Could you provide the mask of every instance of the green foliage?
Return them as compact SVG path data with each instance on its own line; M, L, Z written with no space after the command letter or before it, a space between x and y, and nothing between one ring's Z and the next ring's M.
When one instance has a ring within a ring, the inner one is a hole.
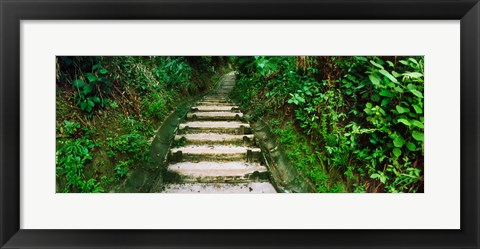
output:
M70 192L94 192L101 188L107 191L115 191L110 184L115 181L117 185L126 178L127 173L150 162L150 144L157 128L173 109L188 96L195 95L210 89L212 85L211 77L222 64L222 58L209 56L193 57L165 56L58 56L57 61L56 81L57 87L57 131L57 186ZM99 132L85 129L95 127ZM97 141L92 148L89 141Z
M90 115L97 109L107 107L118 108L118 103L110 104L112 96L112 92L114 88L122 88L126 85L131 86L140 93L152 99L155 107L148 111L152 112L157 110L164 111L165 106L170 106L164 101L170 101L164 98L180 93L184 95L189 95L194 93L200 88L204 88L193 83L192 78L193 72L192 68L184 57L166 56L153 56L148 58L142 57L57 57L62 62L57 78L67 78L75 75L71 80L72 86L77 92L75 100L80 109ZM202 63L208 63L212 61L211 57L200 57L199 66L207 67Z
M164 118L172 107L168 104L172 102L172 100L168 94L160 94L156 92L149 97L146 97L144 103L143 101L143 106L146 111L147 116L151 118L154 118L160 120Z
M150 128L145 126L146 121L141 117L131 115L122 119L120 122L122 129L127 133L142 133L146 135L146 136L150 136L154 133L148 129Z
M330 178L323 168L323 164L320 153L310 146L306 136L298 132L293 125L293 123L289 122L282 123L282 121L273 119L272 127L278 127L271 130L278 136L280 143L288 149L286 152L289 159L294 165L296 168L305 173L306 176L313 180L318 192L330 192L333 183L328 179Z
M335 193L341 193L345 192L343 185L340 183L336 183L330 190L330 192Z
M84 174L84 167L92 158L91 150L95 147L94 141L90 140L87 133L79 138L74 138L80 131L80 125L74 122L70 122L65 120L63 129L70 138L63 141L59 141L59 147L56 153L56 166L57 176L65 176L66 180L66 185L64 192L76 191L85 192L91 192L96 193L105 191L100 186L96 179L93 178L86 180Z
M423 108L423 57L258 57L238 57L237 62L239 74L237 86L232 96L240 101L242 107L250 110L254 117L268 115L276 118L281 112L286 120L292 120L298 129L294 134L304 134L307 138L303 141L295 141L290 134L282 134L282 143L293 153L291 158L295 163L317 186L318 191L323 192L340 190L340 185L330 183L323 185L326 178L332 178L333 170L339 173L348 184L349 191L367 191L410 192L423 191L423 131L424 127ZM308 160L312 155L317 157ZM302 148L309 147L310 151Z
M116 165L115 170L115 175L118 179L123 177L128 173L129 169L129 167L133 162L132 160L129 160L125 161L121 161Z
M72 122L65 120L64 121L64 131L65 131L67 135L72 136L76 133L78 129L80 129L81 125L77 123L72 121Z
M77 90L78 94L76 97L76 101L80 108L88 113L92 112L96 106L104 106L109 103L109 98L104 98L104 96L110 94L113 82L109 74L109 71L105 68L99 63L92 66L91 72L81 76L80 78L73 80L73 87Z
M157 65L156 72L155 72L160 80L166 84L167 88L184 88L187 90L194 87L192 83L191 85L190 79L192 72L191 67L186 62L183 57L162 57L162 60L159 61Z
M147 69L141 70L144 74L139 74L135 67L128 66L126 69L130 71L134 69L133 77L135 85L140 91L144 92L148 90L172 90L187 95L194 93L197 89L199 87L192 82L192 69L184 57L166 56L160 57L150 57L149 63L152 63L153 70L147 72ZM138 82L146 82L142 84L138 84Z
M117 102L116 101L112 101L111 103L110 101L110 107L115 110L119 108L119 106Z
M396 64L390 61L385 61L379 58L369 60L370 64L362 65L368 75L369 81L363 83L365 90L359 92L366 103L364 110L366 122L362 125L368 128L368 139L371 147L381 147L381 152L366 148L355 147L356 151L359 151L360 158L370 162L367 166L370 177L381 182L389 192L413 192L417 190L418 184L422 179L421 169L415 166L423 162L423 131L424 127L423 108L423 58L408 58L402 59ZM356 74L348 74L350 79L345 81L353 82L363 76Z
M107 138L107 145L114 151L129 156L129 158L137 159L148 160L149 143L147 137L137 131L127 134L112 138Z

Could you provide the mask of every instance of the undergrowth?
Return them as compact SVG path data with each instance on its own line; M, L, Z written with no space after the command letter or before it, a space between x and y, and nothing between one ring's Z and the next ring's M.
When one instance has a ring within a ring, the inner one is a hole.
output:
M177 57L171 56L155 57L125 56L119 57L63 56L57 58L56 76L57 80L57 147L56 160L57 192L107 192L116 191L132 170L152 162L150 147L156 130L170 113L176 108L176 104L191 96L197 95L211 88L213 84L211 78L226 63L222 57Z
M232 94L253 117L268 116L270 121L275 133L280 137L280 141L287 150L289 158L297 169L314 183L318 192L423 192L424 119L423 114L423 57L310 57L257 56L253 57L238 57L236 62L238 74L237 86Z

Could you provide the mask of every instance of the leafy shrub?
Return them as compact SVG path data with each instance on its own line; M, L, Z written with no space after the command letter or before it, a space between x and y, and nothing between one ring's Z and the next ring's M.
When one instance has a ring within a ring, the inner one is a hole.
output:
M293 121L298 130L289 128L282 135L282 142L290 150L291 158L295 163L317 186L318 192L333 191L340 191L339 183L335 183L334 171L338 172L348 184L349 191L365 191L412 192L423 191L423 131L424 127L423 108L423 57L272 57L259 56L255 57L238 57L237 62L239 77L233 96L240 101L242 107L250 110L253 116L269 116ZM306 139L300 141L293 139L294 134L306 135Z
M115 175L118 179L123 177L128 173L129 169L129 167L133 162L132 160L129 160L125 161L121 161L116 165L115 170Z
M155 118L158 120L162 120L167 114L169 110L170 109L168 105L171 101L172 100L168 99L166 95L157 93L155 92L151 97L145 98L145 103L144 101L143 105L146 110L147 116L151 118Z
M208 79L212 76L219 61L218 57L138 56L116 56L112 57L88 56L58 56L57 61L57 99L63 104L62 111L57 110L58 120L67 119L71 121L57 122L57 145L57 175L62 189L64 182L70 182L65 191L76 192L94 192L101 188L108 188L111 181L123 179L128 171L150 160L149 153L150 140L160 123L176 105L183 98L209 89ZM89 153L72 152L68 146L86 148ZM99 126L102 132L92 132L83 128L79 123L87 127ZM70 112L72 104L78 106L83 112ZM95 175L100 181L86 179L85 174ZM92 148L86 145L86 140L97 141ZM94 164L95 169L83 171L84 166ZM67 179L65 168L69 168L69 174ZM68 159L73 163L66 166Z
M63 129L68 136L73 136L81 126L77 123L73 121L72 122L65 120L64 121L64 129Z
M127 134L122 135L118 137L112 138L107 138L107 145L114 150L118 152L128 156L134 159L144 159L144 160L148 159L149 144L148 139L144 135L137 131Z
M166 83L166 89L176 89L185 94L194 93L192 92L196 90L196 86L191 82L192 70L189 64L185 61L184 57L161 57L157 64L156 70L155 72L160 82Z
M104 98L104 96L110 94L113 82L109 75L109 71L105 68L99 63L92 66L92 72L86 74L86 75L74 80L72 82L75 89L77 90L78 94L76 98L77 103L83 111L86 111L87 113L91 113L97 105L104 106L109 102L109 98Z
M86 136L82 136L81 138L69 139L63 141L59 141L59 147L56 153L56 165L57 176L61 175L66 177L66 187L63 192L77 191L84 192L103 192L103 190L95 179L84 180L84 167L92 158L91 150L95 147L95 143ZM65 121L64 129L69 135L74 136L76 131L81 127L74 122Z

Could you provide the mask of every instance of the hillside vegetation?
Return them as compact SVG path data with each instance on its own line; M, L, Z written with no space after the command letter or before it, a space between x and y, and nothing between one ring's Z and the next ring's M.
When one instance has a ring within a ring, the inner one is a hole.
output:
M252 123L261 120L268 125L286 154L289 162L309 185L318 192L424 192L424 58L420 56L344 56L237 56L223 57L121 56L109 57L65 56L57 57L56 130L57 142L56 165L57 192L118 192L133 170L152 163L152 142L157 130L165 120L179 105L209 91L219 77L225 74L224 69L227 65L235 70L236 83L230 96Z
M318 192L423 192L424 138L423 96L424 82L423 70L424 64L423 57L311 57L257 56L236 58L238 74L234 97L240 101L242 108L249 110L253 120L260 118L266 119L278 136L292 164L314 183Z
M226 63L223 57L132 57L128 56L116 57L77 57L57 57L57 80L56 107L57 147L56 160L57 192L103 192L116 191L131 171L151 161L149 148L154 135L161 123L181 100L206 92L212 87L215 77L220 74L221 67Z

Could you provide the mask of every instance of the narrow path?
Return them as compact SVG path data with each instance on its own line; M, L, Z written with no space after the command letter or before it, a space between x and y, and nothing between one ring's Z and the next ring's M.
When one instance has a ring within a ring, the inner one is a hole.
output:
M172 163L168 166L168 170L177 173L181 176L181 183L167 185L164 192L173 193L272 193L276 192L269 180L267 168L261 164L261 149L255 146L255 140L248 123L243 120L243 115L228 97L235 85L235 76L233 72L226 75L216 91L206 96L195 105L187 115L185 122L179 125L174 144L177 146L170 149L170 159Z

